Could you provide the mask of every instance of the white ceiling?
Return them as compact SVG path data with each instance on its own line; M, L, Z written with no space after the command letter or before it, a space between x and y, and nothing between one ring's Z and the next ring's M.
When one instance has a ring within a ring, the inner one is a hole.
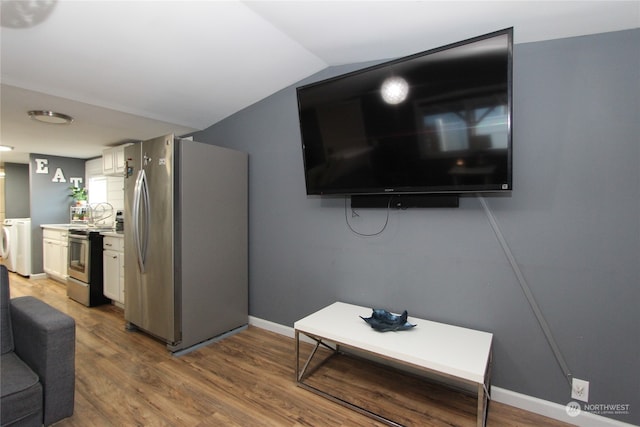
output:
M287 86L329 66L403 56L513 26L515 44L640 27L640 1L235 1L138 1L2 0L0 143L16 147L12 153L0 153L0 161L28 163L28 152L88 159L100 155L103 148L132 140L141 140L172 132L180 135L205 128ZM71 125L41 124L26 117L27 110L55 110L75 117Z

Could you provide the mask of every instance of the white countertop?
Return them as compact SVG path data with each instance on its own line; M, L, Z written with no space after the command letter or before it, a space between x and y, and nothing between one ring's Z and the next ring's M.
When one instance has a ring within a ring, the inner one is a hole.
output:
M85 228L89 227L85 224L41 224L40 227L43 228L53 229L64 230L68 230L71 228Z
M95 228L85 224L77 224L41 224L40 227L42 228L59 230L63 230L65 231L71 229L90 229ZM124 234L121 232L116 232L115 230L111 230L107 229L107 230L98 228L96 231L99 231L101 234L106 236L123 238Z

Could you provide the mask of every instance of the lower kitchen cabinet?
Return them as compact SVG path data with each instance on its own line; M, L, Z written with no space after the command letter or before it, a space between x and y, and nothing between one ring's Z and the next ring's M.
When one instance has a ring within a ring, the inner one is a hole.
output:
M68 251L68 231L66 230L43 228L43 266L44 272L51 277L58 280L66 281L67 277Z
M105 235L103 242L103 292L105 296L111 299L118 304L124 305L125 292L124 289L124 240L120 237L113 237Z

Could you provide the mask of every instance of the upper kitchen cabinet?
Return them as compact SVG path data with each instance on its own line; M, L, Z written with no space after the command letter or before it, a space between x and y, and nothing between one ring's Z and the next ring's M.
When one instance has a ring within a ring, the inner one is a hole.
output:
M123 176L125 168L125 163L124 147L132 144L125 144L119 146L110 148L103 150L103 174L107 176Z

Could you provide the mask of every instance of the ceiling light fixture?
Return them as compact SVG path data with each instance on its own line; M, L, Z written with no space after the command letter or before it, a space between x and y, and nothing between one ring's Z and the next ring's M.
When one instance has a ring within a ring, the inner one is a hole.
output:
M51 111L39 110L32 110L28 112L29 117L33 119L44 123L53 124L70 124L74 120L71 116L64 114Z
M0 152L4 152L11 151L15 148L14 147L5 145L0 145Z

